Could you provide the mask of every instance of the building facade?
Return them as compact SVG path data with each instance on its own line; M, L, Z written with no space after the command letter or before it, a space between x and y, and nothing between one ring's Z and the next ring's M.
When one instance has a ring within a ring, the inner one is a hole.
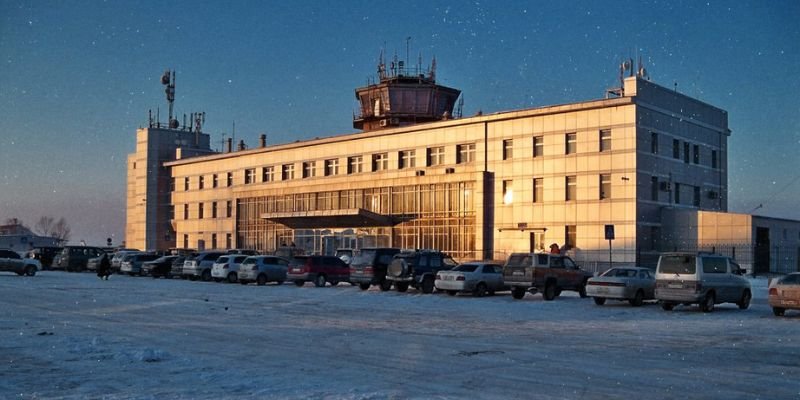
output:
M610 262L652 265L662 245L662 208L727 212L727 140L730 134L725 111L635 76L626 78L617 96L590 101L394 127L376 123L381 129L284 144L191 157L172 139L173 130L146 128L137 132L137 152L129 157L128 245L149 249L184 248L249 248L266 251L293 244L307 251L330 254L342 247L391 246L405 248L438 248L460 259L504 259L510 252L544 250L553 242L565 247L578 261L604 267ZM150 149L154 137L168 137L157 151ZM193 146L206 151L209 142L205 138ZM607 225L613 225L614 240L606 240Z

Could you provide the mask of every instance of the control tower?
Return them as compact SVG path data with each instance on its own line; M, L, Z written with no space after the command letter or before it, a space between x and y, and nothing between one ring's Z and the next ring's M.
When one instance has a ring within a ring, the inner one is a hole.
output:
M420 61L416 67L408 67L405 62L394 57L387 67L381 55L377 70L377 82L371 80L367 86L355 89L356 98L360 104L359 110L354 116L353 127L365 131L369 131L404 126L453 118L454 107L460 94L459 90L436 84L435 74L436 64L435 58L427 70L423 69Z

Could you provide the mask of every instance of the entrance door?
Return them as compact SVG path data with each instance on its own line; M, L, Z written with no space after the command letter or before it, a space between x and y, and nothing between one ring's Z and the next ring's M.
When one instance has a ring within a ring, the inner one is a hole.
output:
M770 268L770 251L769 228L756 227L756 233L754 261L754 273L768 273Z

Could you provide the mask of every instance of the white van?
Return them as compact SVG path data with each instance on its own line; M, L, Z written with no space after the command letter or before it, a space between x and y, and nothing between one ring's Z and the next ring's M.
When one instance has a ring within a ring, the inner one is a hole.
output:
M712 312L715 305L728 302L737 304L740 309L748 309L752 297L750 283L743 277L744 271L731 259L720 254L702 253L665 253L660 256L656 272L656 281L655 298L660 302L663 309L669 311L679 304L689 305L698 304L703 312Z

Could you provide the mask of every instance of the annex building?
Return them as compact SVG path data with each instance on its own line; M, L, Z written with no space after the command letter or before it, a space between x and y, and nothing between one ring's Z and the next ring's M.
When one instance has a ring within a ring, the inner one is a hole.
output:
M510 252L546 250L553 242L566 249L575 260L590 268L605 269L610 262L653 266L660 251L711 248L724 252L732 242L739 247L739 257L749 253L755 266L755 227L731 239L715 230L719 243L698 238L698 232L712 232L675 224L679 216L689 223L727 214L728 137L730 133L726 111L654 83L639 74L621 78L620 86L597 100L457 118L454 110L460 91L436 84L434 71L417 72L379 65L377 81L355 90L361 106L353 125L362 132L267 146L263 137L257 147L247 149L240 143L235 150L230 141L222 154L210 151L208 134L202 133L199 126L181 127L171 117L168 126L153 122L137 131L137 150L128 158L128 202L126 246L150 250L243 248L271 251L291 244L308 252L331 254L337 249L376 246L442 249L457 259L505 259ZM800 222L780 220L771 233L771 219L749 219L763 228L758 235L782 237L783 255L767 261L766 270L798 270L800 261ZM613 240L608 241L609 225L613 226Z

